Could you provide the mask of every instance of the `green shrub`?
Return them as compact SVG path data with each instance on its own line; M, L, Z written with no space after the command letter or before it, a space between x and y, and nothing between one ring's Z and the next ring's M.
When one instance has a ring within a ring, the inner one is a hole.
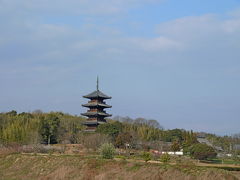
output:
M143 152L142 155L141 155L145 162L149 161L150 159L151 161L151 154L148 152Z
M170 155L166 153L164 154L162 154L160 158L160 161L164 163L166 163L170 161Z
M127 159L126 156L121 155L117 155L117 156L114 157L116 158L120 158L118 159L126 160Z
M105 143L103 144L102 144L99 150L100 150L100 155L101 153L102 158L107 159L113 159L115 151L115 150L114 146L110 143Z
M217 154L214 149L213 147L209 146L206 144L204 144L198 143L193 145L188 149L190 150L190 154L194 159L205 160L209 158L215 158Z

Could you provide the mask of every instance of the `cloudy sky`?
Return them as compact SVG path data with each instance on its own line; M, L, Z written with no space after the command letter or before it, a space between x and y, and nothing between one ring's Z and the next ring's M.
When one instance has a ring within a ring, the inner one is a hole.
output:
M40 109L44 111L60 111L78 115L86 110L80 105L87 101L81 97L96 89L96 76L100 77L100 90L114 98L107 102L114 106L110 111L113 115L128 116L134 118L141 117L158 120L164 128L184 128L190 130L205 131L222 135L226 134L230 135L239 132L240 122L240 0L111 0L17 0L0 0L0 111L5 112L14 109L19 112Z

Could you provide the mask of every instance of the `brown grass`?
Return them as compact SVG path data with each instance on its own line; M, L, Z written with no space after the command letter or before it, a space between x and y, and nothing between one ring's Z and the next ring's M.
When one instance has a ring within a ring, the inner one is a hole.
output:
M75 180L111 180L115 179L130 180L177 180L231 180L240 179L240 172L233 172L222 170L205 168L201 167L193 166L191 164L185 165L177 164L179 165L168 165L156 164L141 162L129 162L122 160L117 161L115 160L104 160L91 157L59 155L58 156L52 155L41 155L19 154L12 154L8 155L0 155L0 179L19 179L30 180L34 179L41 180L62 180L66 179Z

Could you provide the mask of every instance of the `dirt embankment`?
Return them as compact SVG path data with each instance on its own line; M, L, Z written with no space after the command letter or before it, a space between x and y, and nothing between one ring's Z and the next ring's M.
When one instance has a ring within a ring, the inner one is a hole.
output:
M145 163L128 162L123 160L121 161L96 159L92 157L74 156L62 155L58 156L44 155L10 154L12 155L4 155L0 156L0 179L17 179L32 180L36 179L40 180L51 179L55 180L68 179L79 180L77 179L90 180L99 179L106 180L110 179L111 180L116 179L139 180L143 179L150 180L204 180L231 180L240 179L240 172L233 172L222 170L207 168L202 168L194 166L180 165L176 166Z

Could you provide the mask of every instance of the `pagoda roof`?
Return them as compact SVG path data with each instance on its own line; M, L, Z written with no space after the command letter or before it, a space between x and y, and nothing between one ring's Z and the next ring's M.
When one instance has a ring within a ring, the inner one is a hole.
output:
M107 123L104 121L86 121L82 124L87 125L97 125Z
M97 90L87 95L83 96L85 98L91 99L96 98L109 99L113 98L111 97L106 95L99 90Z
M87 121L82 124L86 125L98 125L98 122L96 121Z
M108 114L104 112L85 112L87 113L83 113L80 115L87 116L103 116L108 117L113 115L109 114Z
M112 106L102 103L94 102L90 103L84 104L81 106L88 107L98 107L111 108Z

